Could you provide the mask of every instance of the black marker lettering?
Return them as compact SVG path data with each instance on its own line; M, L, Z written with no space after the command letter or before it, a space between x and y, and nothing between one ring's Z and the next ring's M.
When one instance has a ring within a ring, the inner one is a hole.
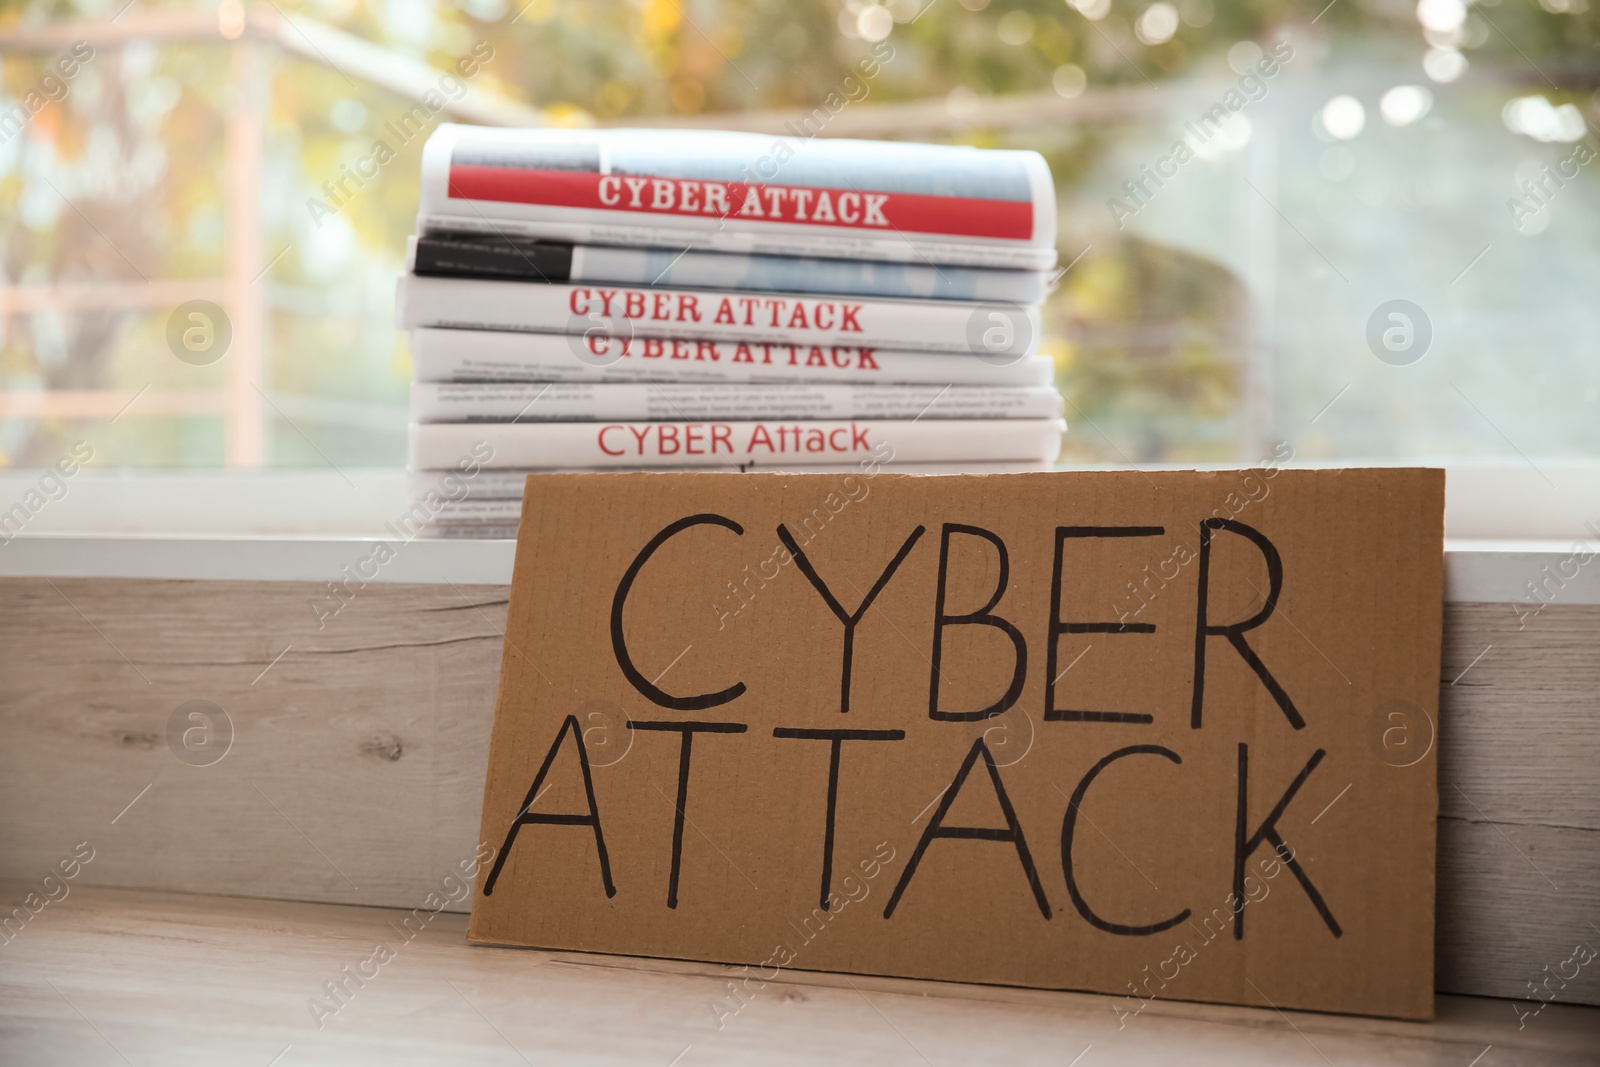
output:
M1325 749L1317 749L1266 818L1252 834L1246 837L1248 794L1248 745L1242 742L1238 746L1238 801L1236 827L1236 845L1233 880L1233 892L1235 903L1234 936L1237 941L1243 937L1244 866L1253 852L1265 841L1271 843L1279 857L1290 870L1335 938L1342 937L1342 928L1277 830L1276 825L1299 790L1324 757Z
M513 821L484 885L483 896L490 896L522 826L530 824L571 825L588 825L593 829L604 889L608 898L615 896L616 890L612 881L607 853L594 794L589 761L576 715L568 715L535 776L518 815ZM588 806L588 814L535 813L528 811L541 793L540 788L549 772L564 739L570 731L577 748Z
M917 526L862 601L854 613L848 613L819 576L786 527L781 524L777 528L777 534L800 568L845 628L843 643L840 710L843 714L849 712L850 684L855 628L882 589L925 531L925 526Z
M1057 527L1053 562L1046 661L1044 721L1078 721L1153 724L1153 716L1145 713L1058 709L1055 705L1055 692L1058 679L1058 638L1060 634L1103 633L1108 634L1155 633L1154 624L1115 622L1067 622L1060 618L1064 550L1066 539L1146 537L1163 535L1165 528L1158 526L1074 526Z
M823 911L830 911L831 891L831 876L834 845L836 809L842 742L848 740L875 741L898 741L906 738L903 730L812 729L779 727L773 730L774 738L825 740L831 741L826 805L820 900Z
M627 649L623 629L623 614L627 597L642 567L667 540L689 527L704 524L719 525L742 536L743 530L739 524L723 516L707 513L680 519L664 528L641 550L625 573L615 592L611 615L611 637L615 657L624 675L641 694L659 706L680 711L702 710L728 703L743 694L746 688L743 682L738 682L722 691L686 697L675 697L658 688L636 668Z
M1049 919L1052 914L1023 833L993 758L983 738L979 737L973 744L951 784L945 791L937 808L915 849L885 908L884 918L890 918L919 865L931 841L936 838L953 838L1008 842L1014 845L1028 883L1043 917ZM1007 825L1006 829L977 827L943 826L943 820L981 754Z
M1072 851L1077 815L1090 785L1101 772L1118 759L1138 754L1159 755L1178 765L1183 761L1175 752L1157 745L1136 745L1120 749L1103 758L1088 771L1073 792L1064 817L1061 835L1061 854L1066 883L1072 900L1079 914L1096 928L1115 934L1129 936L1146 936L1167 930L1187 920L1191 913L1187 907L1172 918L1151 924L1139 926L1114 923L1099 917L1089 906L1079 890L1073 864Z
M697 732L720 733L744 733L748 728L745 723L709 722L639 721L629 720L626 724L630 730L673 731L682 733L681 741L670 873L667 900L668 908L677 907L683 833L686 815L693 734Z
M1244 633L1263 624L1274 612L1283 581L1283 569L1280 555L1271 541L1254 528L1231 519L1209 518L1201 522L1198 570L1197 615L1191 720L1191 728L1198 729L1202 722L1206 644L1207 636L1225 636L1266 687L1295 730L1302 729L1306 724L1290 697L1243 637ZM1248 538L1259 549L1267 565L1269 586L1263 608L1255 615L1240 622L1218 625L1208 623L1207 608L1212 531L1221 529Z
M946 523L942 526L931 658L929 713L931 719L945 721L973 721L1001 715L1014 704L1021 695L1026 677L1027 655L1025 638L1013 623L991 613L1006 592L1009 579L1009 554L1001 538L989 530L969 525ZM980 710L968 712L939 711L940 666L942 662L944 628L948 625L981 625L995 628L1008 636L1014 648L1014 669L1008 689L996 702ZM953 532L978 537L990 542L998 553L999 571L995 589L987 602L972 612L956 615L945 614L950 541Z

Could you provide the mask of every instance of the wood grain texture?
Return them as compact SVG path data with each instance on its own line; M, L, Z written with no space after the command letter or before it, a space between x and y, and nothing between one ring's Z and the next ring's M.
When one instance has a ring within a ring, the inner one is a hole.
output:
M17 578L0 580L0 864L0 878L36 883L83 840L97 851L75 884L413 908L475 849L507 594L503 586L370 584L319 625L317 610L338 606L325 584ZM1555 604L1524 621L1507 605L1447 604L1438 742L1441 813L1438 868L1437 985L1440 991L1518 997L1567 959L1578 941L1600 947L1600 806L1600 607ZM211 700L231 717L235 737L224 759L210 766L188 766L168 746L169 723L180 704ZM1600 1005L1599 960L1567 984L1561 999Z
M1600 833L1600 785L1592 772L1600 763L1600 606L1553 605L1522 620L1509 604L1449 604L1447 608L1442 677L1439 785L1441 816L1473 821L1567 827Z
M506 590L444 586L368 586L320 629L310 604L324 602L328 590L308 583L206 583L37 579L6 582L0 592L0 646L7 650L0 682L0 806L12 813L0 842L0 875L38 879L78 841L89 840L99 853L83 876L97 884L397 906L419 900L459 859L474 852L501 645ZM210 767L185 765L168 746L168 723L177 707L196 698L220 705L232 721L235 739L225 757Z
M1553 605L1525 618L1505 604L1447 604L1441 697L1436 975L1440 989L1508 997L1530 997L1530 983L1560 990L1563 1000L1600 1005L1600 959L1581 969L1570 983L1552 977L1580 942L1600 951L1600 760L1600 607Z
M1019 1067L1182 1064L1204 1067L1326 1067L1331 1064L1579 1066L1592 1063L1600 1040L1600 1009L1551 1004L1521 1028L1510 1003L1440 996L1432 1024L1153 1001L1137 1015L1120 1021L1103 996L788 971L751 986L742 1008L716 1016L711 1005L728 1000L734 969L707 964L468 946L463 916L440 914L407 941L397 930L404 913L370 908L77 888L0 951L0 1062L41 1066L236 1064L281 1067L439 1064L676 1066L867 1063L882 1067L1001 1063ZM335 1002L325 987L369 959L381 942L393 955ZM337 1008L313 1015L312 999Z

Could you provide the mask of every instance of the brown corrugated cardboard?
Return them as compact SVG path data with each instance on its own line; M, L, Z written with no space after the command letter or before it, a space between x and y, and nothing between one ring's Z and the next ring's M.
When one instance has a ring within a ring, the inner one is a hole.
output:
M749 964L709 1011L723 1022L784 969L803 968L1106 992L1124 1023L1155 997L1425 1018L1432 1013L1436 705L1441 637L1443 472L1420 469L898 476L868 468L852 475L540 474L527 480L486 788L482 837L499 852L481 873L469 928L472 941Z

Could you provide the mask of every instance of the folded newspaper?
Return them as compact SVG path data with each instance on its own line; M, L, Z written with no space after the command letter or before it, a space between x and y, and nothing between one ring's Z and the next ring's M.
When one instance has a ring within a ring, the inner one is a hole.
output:
M1051 387L1011 388L916 385L713 385L701 383L541 383L417 383L411 387L411 416L418 423L492 423L741 419L958 419L1059 418L1064 408L1060 394Z
M819 345L863 345L892 349L967 353L1005 363L1034 353L1041 321L1037 307L950 301L922 301L769 293L750 294L646 287L632 288L400 274L395 303L397 326L584 334L592 330L609 335Z
M1060 419L916 419L660 421L411 424L409 433L412 470L444 470L456 467L463 457L486 457L476 462L483 468L589 467L698 467L759 462L799 465L864 460L934 463L965 462L1049 462L1058 454L1065 425Z
M999 359L974 359L964 354L898 351L863 346L621 337L594 331L571 334L429 328L412 329L410 347L415 382L572 382L579 383L642 382L725 384L909 384L1024 388L1049 385L1054 379L1054 362L1042 355Z
M496 129L443 124L424 145L418 233L481 233L534 236L584 244L861 259L1045 271L1055 264L1056 216L1052 176L1042 155L1028 151L821 138L802 141L752 133L634 129Z
M1051 287L1051 276L1047 272L794 256L750 255L701 251L583 245L498 234L438 234L410 238L406 267L421 275L494 278L555 282L582 282L751 291L842 294L907 299L990 301L1029 305L1042 304Z

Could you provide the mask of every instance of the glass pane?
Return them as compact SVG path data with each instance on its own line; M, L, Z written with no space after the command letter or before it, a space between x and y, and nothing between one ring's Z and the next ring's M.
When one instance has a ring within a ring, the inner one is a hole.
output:
M340 0L212 5L30 0L0 12L0 464L44 465L87 441L99 466L402 466L409 370L406 339L392 327L393 286L414 221L421 142L440 121L727 126L767 131L799 148L814 133L1038 148L1059 182L1061 281L1046 310L1046 340L1069 408L1065 462L1236 462L1397 458L1526 462L1593 457L1600 448L1600 254L1597 20L1586 0L1297 4L1089 0L586 0Z

